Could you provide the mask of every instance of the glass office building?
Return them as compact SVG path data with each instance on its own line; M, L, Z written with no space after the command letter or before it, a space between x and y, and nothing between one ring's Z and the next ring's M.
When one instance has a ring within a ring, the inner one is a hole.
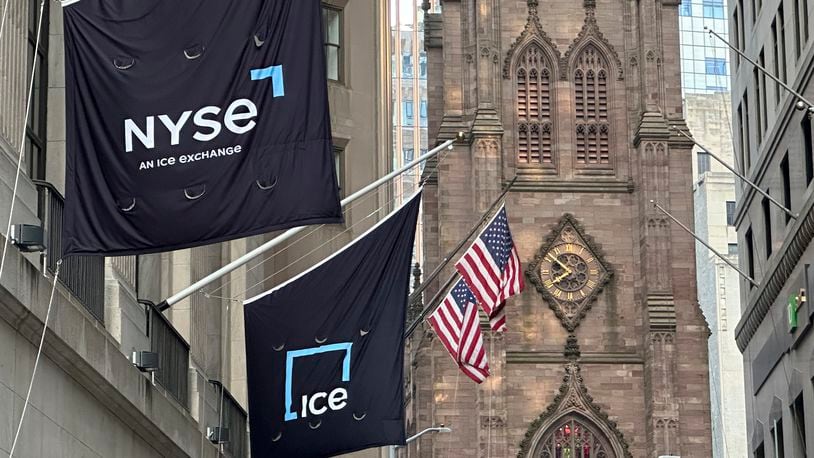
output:
M728 40L727 7L725 0L683 0L679 7L680 27L681 64L684 93L706 93L729 92L730 86L729 49L724 43L709 34L703 27L710 28Z

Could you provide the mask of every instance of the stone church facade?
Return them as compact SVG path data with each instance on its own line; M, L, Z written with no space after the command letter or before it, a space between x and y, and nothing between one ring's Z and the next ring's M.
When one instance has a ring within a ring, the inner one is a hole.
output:
M677 455L684 457L711 457L707 345L708 329L696 300L694 240L651 204L655 201L682 221L692 223L691 144L670 127L687 128L682 117L679 58L678 0L559 0L443 0L441 13L427 14L425 25L428 71L430 139L443 141L464 130L468 137L445 156L427 182L424 204L425 270L430 270L452 249L513 178L517 180L505 199L511 227L525 272L526 291L507 302L507 332L496 336L484 326L484 340L492 374L481 386L462 376L428 326L416 332L407 345L407 409L409 433L445 423L454 433L427 435L410 445L409 456L650 457Z

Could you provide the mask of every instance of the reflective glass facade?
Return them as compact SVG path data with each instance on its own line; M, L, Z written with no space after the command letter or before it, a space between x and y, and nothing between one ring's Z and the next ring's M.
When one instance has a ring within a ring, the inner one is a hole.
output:
M704 25L712 29L728 40L728 26L726 17L727 5L725 0L682 0L679 10L680 18L680 30L681 64L684 93L704 93L729 92L730 84L729 49L725 44L704 30Z
M422 0L391 0L390 6L391 44L393 152L393 166L397 168L427 151L427 59L424 47L424 13L421 7ZM414 169L404 175L396 192L397 196L409 196L418 184L420 177L420 170Z

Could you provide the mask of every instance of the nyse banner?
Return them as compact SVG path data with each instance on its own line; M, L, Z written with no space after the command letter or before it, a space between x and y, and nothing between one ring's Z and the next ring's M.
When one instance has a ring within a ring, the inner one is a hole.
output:
M414 234L420 199L417 195L361 238L316 267L295 279L245 303L245 331L252 456L325 456L385 445L405 444L403 398L403 336Z
M65 253L122 255L183 248L307 224L341 222L341 212L333 163L319 0L140 0L82 0L64 7L66 70L67 160L63 244Z

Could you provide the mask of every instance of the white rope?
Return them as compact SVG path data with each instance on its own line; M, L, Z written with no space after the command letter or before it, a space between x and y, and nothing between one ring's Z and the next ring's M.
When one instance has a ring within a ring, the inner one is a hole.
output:
M7 254L10 236L14 208L24 154L26 130L28 122L33 94L34 81L36 76L37 63L39 59L37 58L40 42L43 15L45 0L42 0L40 4L39 22L38 22L36 42L33 55L33 61L25 113L19 151L15 178L11 200L7 228L3 245L2 257L0 257L0 276L1 278Z
M216 293L235 281L247 276L248 273L264 265L266 262L283 253L290 248L301 242L328 224L321 224L316 226L312 229L292 242L286 245L279 250L272 253L261 260L251 267L240 273L234 276L216 288L209 291L201 291L204 296L221 299L234 300L234 297L225 297L214 295ZM374 192L363 198L353 202L353 203L342 211L345 213L349 212L353 209L377 195Z
M29 404L31 394L43 348L49 320L52 308L56 287L58 280L62 260L57 261L57 267L54 275L52 288L48 305L42 333L33 369L21 416L18 424L13 442L10 450L9 457L13 456L21 431L27 408ZM12 413L13 416L13 408Z
M5 25L7 13L9 8L9 0L5 0L5 2L2 15L2 19L0 19L0 41L2 41L2 37Z
M393 197L373 211L331 238L293 261L257 282L249 286L244 290L233 296L229 297L216 296L212 294L233 281L246 275L248 270L244 273L212 291L203 294L207 297L222 299L234 302L238 301L238 298L245 295L248 291L262 284L283 272L312 254L323 248L353 229L369 218L375 215L403 197L405 193L405 189L403 187L400 193L394 193ZM441 163L448 153L446 149L442 154L433 168L421 182L423 184L431 175L438 172ZM252 270L260 266L278 254L283 252L287 247L279 252L274 253L258 263L249 270Z
M452 402L453 406L453 410L456 406L457 402L457 396L459 385L459 379L461 372L460 367L459 368L456 363L456 373L455 386L453 394L453 400ZM451 438L447 440L447 447L444 456L449 457L449 453L451 448L452 442ZM453 423L449 422L448 426Z
M366 220L377 214L383 209L387 207L403 196L404 192L392 198L378 208L367 215L361 218L352 225L303 255L281 268L257 282L248 287L243 291L228 299L235 301L239 297L244 295L250 290L261 285L309 256L323 248L361 224Z
M487 422L487 458L491 458L491 441L493 409L492 400L493 402L494 386L493 379L490 379L488 383L489 383L489 418ZM493 349L494 335L492 335L489 340L490 342L490 350L489 361L494 365L493 353Z

